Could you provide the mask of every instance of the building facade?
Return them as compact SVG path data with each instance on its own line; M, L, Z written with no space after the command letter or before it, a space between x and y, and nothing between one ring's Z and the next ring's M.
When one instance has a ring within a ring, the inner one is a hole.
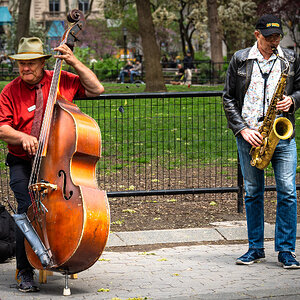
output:
M104 0L93 0L95 1L87 0L31 0L30 19L34 19L38 23L44 23L48 21L59 20L64 20L68 11L67 10L75 9L80 9L86 15L90 9L90 5L92 5L89 17L89 19L96 19L103 18L103 10ZM18 9L18 0L0 0L0 7L7 7L11 14L15 11L16 13Z
M93 0L95 1L86 0L32 0L30 14L30 18L35 20L36 22L45 26L52 21L65 21L68 11L74 9L78 9L82 11L85 15L90 12L89 19L99 19L103 18L103 8L104 0ZM91 11L90 8L91 3L92 4Z
M87 0L31 0L30 15L30 20L34 20L37 24L42 26L45 30L46 43L48 48L52 48L58 45L65 30L67 21L66 18L68 12L73 9L78 9L82 11L85 16L88 16L88 20L99 19L104 19L104 0L93 0L95 1ZM0 18L0 34L5 34L8 29L7 26L14 22L12 16L18 12L18 0L0 0L0 8L2 8L1 12L5 11L9 15L10 13L10 21L6 21L9 17L5 15L5 22L1 22L1 18L4 18L3 12ZM0 39L0 51L4 51L5 47Z

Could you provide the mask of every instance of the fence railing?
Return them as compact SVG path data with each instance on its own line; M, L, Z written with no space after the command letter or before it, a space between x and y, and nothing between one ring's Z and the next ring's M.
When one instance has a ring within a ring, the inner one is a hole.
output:
M222 105L221 92L190 92L188 93L163 93L119 94L103 95L97 98L83 99L74 101L82 111L93 117L99 124L102 136L102 155L97 166L97 178L100 188L106 190L109 197L152 197L165 197L184 194L197 195L197 200L223 199L237 201L238 210L242 211L243 182L239 169L235 139L232 133L228 128ZM1 166L0 175L0 195L2 200L13 197L9 189L9 179L8 170L4 163L6 154L6 144L0 143L0 162ZM269 167L266 172L266 183L268 192L274 190L274 178ZM296 180L299 182L299 173Z

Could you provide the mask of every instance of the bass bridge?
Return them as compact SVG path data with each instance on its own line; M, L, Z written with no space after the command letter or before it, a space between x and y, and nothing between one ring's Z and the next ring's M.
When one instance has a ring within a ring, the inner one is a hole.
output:
M43 196L45 195L49 192L55 190L57 190L57 185L53 184L50 183L42 180L41 182L35 183L29 186L29 190L34 192L38 193Z

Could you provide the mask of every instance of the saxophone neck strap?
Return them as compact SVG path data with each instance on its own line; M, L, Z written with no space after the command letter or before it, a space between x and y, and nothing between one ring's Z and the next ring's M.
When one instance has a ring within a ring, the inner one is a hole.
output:
M273 63L269 71L270 72L267 72L263 73L259 63L257 59L255 60L257 64L260 71L262 77L264 81L264 86L263 103L263 116L258 118L259 123L260 122L264 120L265 114L266 95L266 91L267 83L269 76L276 62L278 57L277 56L275 60L273 60Z

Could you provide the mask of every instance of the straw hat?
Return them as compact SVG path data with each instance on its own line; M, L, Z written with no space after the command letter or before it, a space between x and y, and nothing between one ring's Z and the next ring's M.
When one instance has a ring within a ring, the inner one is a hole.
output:
M9 58L16 60L29 60L41 58L43 57L47 59L51 57L51 55L48 55L44 54L43 49L43 44L41 40L37 37L31 37L27 38L23 36L20 40L18 48L18 53L14 55L10 55Z

